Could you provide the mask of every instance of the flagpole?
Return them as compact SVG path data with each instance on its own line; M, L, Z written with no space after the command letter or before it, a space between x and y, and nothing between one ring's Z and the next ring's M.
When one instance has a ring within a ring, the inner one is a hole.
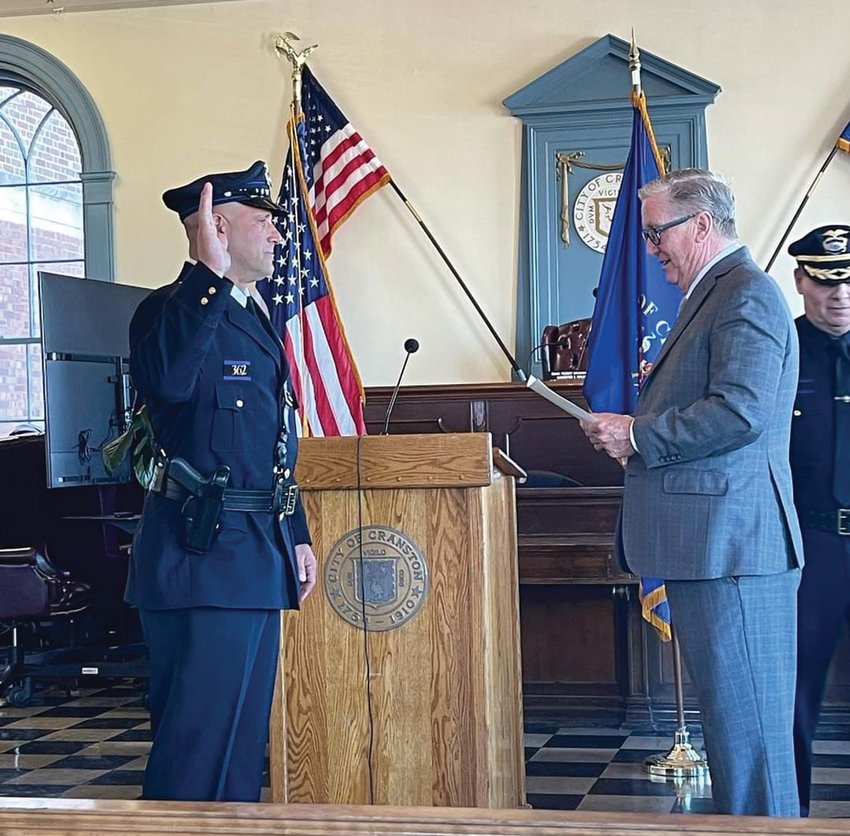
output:
M666 166L659 149L648 114L645 97L642 91L640 53L635 40L634 29L632 29L632 37L629 55L629 64L632 80L632 104L640 111L655 161L660 175L666 174Z
M629 55L629 67L632 81L633 93L639 97L642 92L640 54L636 43L635 32L632 26L631 35L631 41Z
M421 217L392 177L390 177L389 183L401 201L411 214L432 245L440 256L499 346L514 371L521 381L527 381L527 376L507 347L472 293L443 249Z
M765 272L769 272L775 261L780 251L822 177L826 169L831 162L839 148L837 143L832 148L803 198L792 219L785 230L778 244L765 268Z
M678 784L685 783L704 784L710 779L708 763L693 746L690 742L690 735L685 720L681 654L679 642L675 630L671 628L672 636L673 668L676 711L676 725L673 745L666 753L649 756L644 762L644 768L652 778L662 781L671 780ZM687 798L687 792L683 797Z
M302 101L302 71L307 58L319 45L314 44L299 51L291 43L301 39L291 31L278 36L275 42L275 48L279 57L286 58L291 65L292 97L290 106L289 139L292 152L293 165L300 165L300 151L297 134L297 120L303 116ZM301 324L299 330L299 343L297 355L299 378L301 391L296 393L300 404L305 404L307 400L306 393L308 374L304 342L306 312L304 307L300 272L299 270L296 289L302 301L299 306L299 319ZM302 436L308 435L308 423L306 409L301 409ZM293 171L293 177L298 178L298 171ZM299 229L295 224L296 234Z
M296 117L302 113L301 100L301 87L302 71L308 57L318 48L318 44L311 45L301 50L297 50L292 42L300 40L299 36L291 32L286 32L277 36L274 46L278 56L289 61L292 68L293 102Z
M675 631L671 624L674 687L676 710L676 725L673 745L665 754L649 756L644 762L644 767L651 777L661 780L672 780L678 783L685 781L702 783L708 779L709 774L707 762L689 742L689 732L685 723L684 698L682 679L682 663L679 642ZM632 28L629 58L629 68L631 73L633 102L640 110L647 127L647 133L660 173L664 174L664 166L647 115L642 93L640 53L636 42L634 28Z

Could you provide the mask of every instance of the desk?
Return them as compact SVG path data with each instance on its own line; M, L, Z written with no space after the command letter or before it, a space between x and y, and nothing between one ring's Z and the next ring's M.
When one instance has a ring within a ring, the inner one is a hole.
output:
M66 516L62 519L69 520L79 520L98 521L112 525L122 531L131 535L134 533L141 516L135 512L118 512L111 514Z

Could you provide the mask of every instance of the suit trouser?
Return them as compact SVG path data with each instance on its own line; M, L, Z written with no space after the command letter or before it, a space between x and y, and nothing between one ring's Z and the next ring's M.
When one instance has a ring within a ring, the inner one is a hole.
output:
M715 807L718 813L745 815L794 816L799 814L792 739L795 679L796 633L796 596L801 570L794 569L780 574L706 580L666 582L672 620L678 636L682 653L699 700Z
M797 682L794 727L794 742L801 815L808 816L811 794L812 742L820 712L829 667L839 640L842 626L850 613L850 537L812 529L802 528L806 562L798 594L798 637Z
M244 610L220 608L191 608L171 610L139 610L150 657L150 707L153 742L144 778L143 795L144 799L259 801L261 789L280 638L280 614L278 610Z

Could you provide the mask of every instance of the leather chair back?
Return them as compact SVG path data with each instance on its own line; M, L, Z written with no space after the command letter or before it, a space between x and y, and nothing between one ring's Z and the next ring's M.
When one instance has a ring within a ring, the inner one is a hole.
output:
M590 317L569 322L558 326L550 325L543 329L541 355L544 380L556 378L563 375L586 371L587 367L586 345L590 329Z

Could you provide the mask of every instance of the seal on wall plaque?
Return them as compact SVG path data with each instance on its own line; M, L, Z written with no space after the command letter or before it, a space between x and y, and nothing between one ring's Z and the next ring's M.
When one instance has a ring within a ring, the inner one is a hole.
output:
M429 581L427 562L420 548L403 532L381 525L369 525L348 532L332 546L325 561L324 589L330 605L343 620L359 629L365 625L367 631L387 631L401 626L409 621L420 609L427 594ZM361 532L362 536L362 560L361 555Z
M588 181L576 197L573 213L574 224L581 239L586 245L597 252L604 253L610 232L613 213L622 178L622 172L617 171L600 175Z

